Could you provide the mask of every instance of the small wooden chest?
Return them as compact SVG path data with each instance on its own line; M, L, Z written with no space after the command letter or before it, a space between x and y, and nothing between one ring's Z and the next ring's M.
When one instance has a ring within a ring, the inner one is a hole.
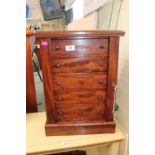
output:
M46 135L61 135L86 134L109 133L115 132L115 123L113 119L113 111L115 99L115 90L117 83L118 54L119 48L119 37L124 35L124 31L58 31L56 32L39 32L35 34L36 39L36 43L40 45L38 51L40 55L41 65L43 76L43 81L45 101L46 108L47 120L45 127Z

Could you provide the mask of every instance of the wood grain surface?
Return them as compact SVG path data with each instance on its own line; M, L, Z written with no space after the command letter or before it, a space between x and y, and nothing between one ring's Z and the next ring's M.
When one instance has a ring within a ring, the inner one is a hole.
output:
M43 80L45 100L47 119L45 129L48 136L52 135L89 134L115 132L115 123L113 119L113 112L115 101L115 94L117 82L118 59L119 37L124 35L123 31L62 31L58 32L39 32L35 34L37 41L40 45L40 49L39 49L41 60L41 65L43 73Z

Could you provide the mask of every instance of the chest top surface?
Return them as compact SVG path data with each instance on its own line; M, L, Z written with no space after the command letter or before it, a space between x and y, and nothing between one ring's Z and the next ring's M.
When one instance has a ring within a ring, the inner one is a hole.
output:
M52 31L42 32L38 32L34 34L36 38L52 37L55 38L72 37L95 37L93 38L97 37L110 36L124 36L125 32L123 31L115 30L107 31L96 30L92 31Z

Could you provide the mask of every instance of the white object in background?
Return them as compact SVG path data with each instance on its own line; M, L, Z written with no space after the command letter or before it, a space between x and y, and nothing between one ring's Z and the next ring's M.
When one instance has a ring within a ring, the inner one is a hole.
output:
M93 30L97 28L97 12L93 12L93 13L83 18L73 21L72 22L68 24L67 30Z
M84 16L85 16L96 10L106 4L107 0L83 0L84 4L83 2L83 12Z
M73 20L77 20L81 18L83 18L83 10L84 12L83 6L84 0L75 0L75 1L72 6L73 12Z

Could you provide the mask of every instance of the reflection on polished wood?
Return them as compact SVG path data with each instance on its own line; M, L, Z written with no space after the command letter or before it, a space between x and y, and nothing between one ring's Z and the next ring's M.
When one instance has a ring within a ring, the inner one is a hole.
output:
M46 133L47 136L68 135L75 135L105 133L115 133L115 124L113 116L113 110L115 99L115 87L117 84L118 56L119 48L119 38L124 35L124 31L58 31L56 32L39 32L35 34L37 42L40 46L39 53L40 53L41 65L43 76L43 80L45 100L47 119L45 127ZM103 95L96 96L98 92Z

